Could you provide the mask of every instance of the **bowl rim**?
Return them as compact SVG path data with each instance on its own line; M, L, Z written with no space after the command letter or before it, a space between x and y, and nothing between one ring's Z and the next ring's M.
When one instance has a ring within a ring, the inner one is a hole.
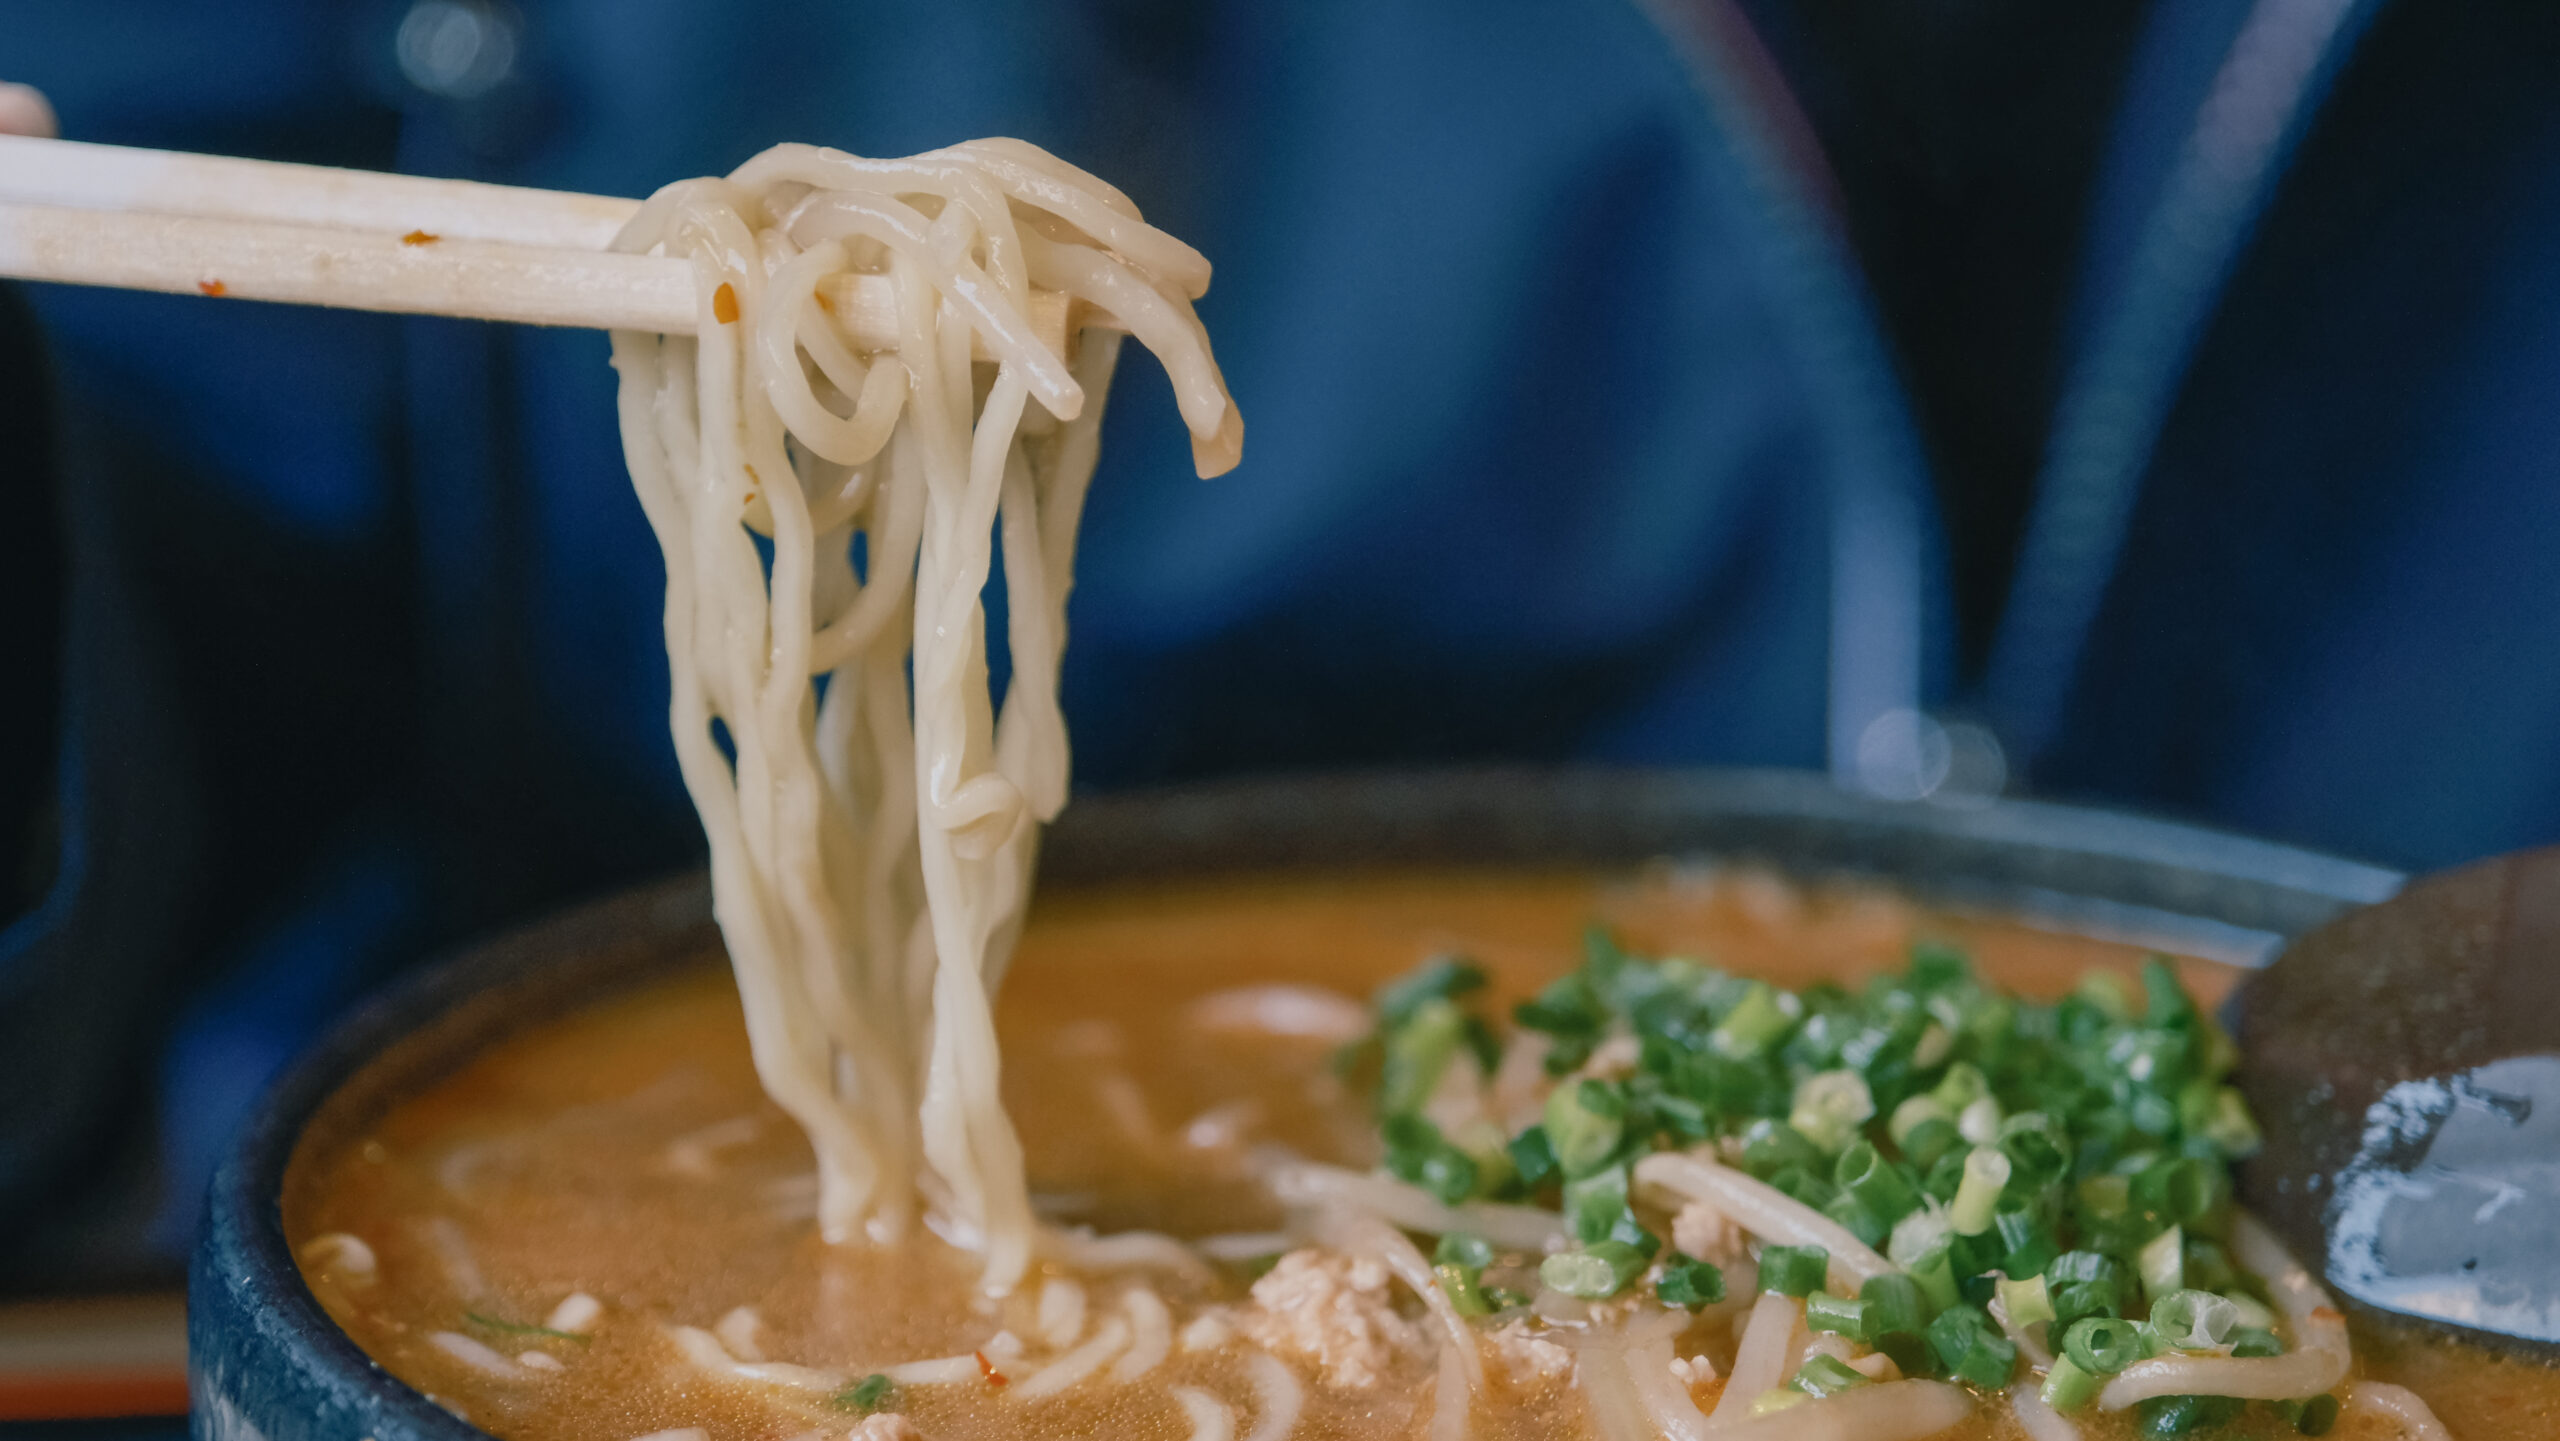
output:
M1519 821L1578 814L1635 836L1623 858L1576 848L1564 863L1599 866L1658 853L1641 844L1664 824L1728 823L1746 840L1754 826L1865 833L1956 857L2003 852L2049 856L2068 865L2132 867L2178 898L2182 877L2214 881L2304 912L2276 938L2397 891L2404 878L2394 871L2217 829L2096 808L2014 799L1972 808L1872 800L1813 772L1595 767L1474 767L1252 778L1077 798L1046 839L1041 882L1066 887L1283 869L1352 870L1429 848L1418 835L1468 831L1459 865L1533 865L1535 847L1556 845L1560 830ZM204 1412L234 1408L219 1376L199 1372L217 1349L194 1332L210 1311L247 1316L256 1343L279 1350L302 1382L334 1397L358 1393L367 1441L468 1441L489 1436L375 1362L327 1314L304 1282L282 1228L282 1183L305 1129L359 1077L376 1091L424 1083L505 1036L699 953L711 925L708 875L697 870L620 891L445 954L381 989L333 1026L267 1089L240 1130L212 1180L189 1284L190 1370L200 1436L242 1435ZM2074 911L2069 893L2013 884L1993 888L2039 917L2084 929L2178 921L2175 909L2107 904ZM2270 934L2224 917L2186 915L2200 940ZM1922 895L1964 901L1967 891L1888 870L1873 873ZM1722 856L1752 852L1703 840L1674 850ZM1308 856L1303 843L1330 835L1357 838ZM1815 864L1797 874L1859 873L1860 866Z

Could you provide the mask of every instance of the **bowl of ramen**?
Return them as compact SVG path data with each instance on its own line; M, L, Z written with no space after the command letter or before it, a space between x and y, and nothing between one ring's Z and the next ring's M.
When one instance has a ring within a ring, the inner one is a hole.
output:
M2551 1435L2560 1415L2547 1372L2355 1324L2235 1192L2233 1165L2264 1144L2216 1008L2245 965L2399 881L2390 873L2173 825L2032 804L1889 807L1803 775L1536 771L1288 780L1066 806L1070 749L1057 689L1076 539L1123 338L1159 361L1204 478L1240 462L1244 428L1197 312L1211 266L1107 183L1024 141L991 138L896 161L783 144L719 178L675 182L631 211L614 247L686 262L695 324L613 337L625 458L665 562L671 746L708 840L709 871L567 916L429 971L350 1022L272 1094L217 1180L191 1285L190 1360L199 1435L272 1441L984 1441L1028 1435L1170 1441L1903 1441L2271 1435ZM992 681L989 586L1002 576L1004 682Z
M218 1180L191 1287L191 1361L200 1435L586 1441L1126 1435L1177 1441L1424 1436L1972 1438L2213 1434L2537 1435L2556 1403L2545 1372L2341 1316L2232 1196L2228 1160L2251 1145L2213 1006L2282 940L2397 887L2392 873L2215 832L2024 802L1968 810L1862 801L1811 775L1521 771L1267 781L1081 802L1048 833L1039 895L999 994L1003 1102L1021 1138L1036 1239L1017 1282L987 1284L982 1241L938 1220L894 1237L825 1235L812 1142L762 1086L703 878L655 885L493 943L419 976L352 1019L271 1095Z

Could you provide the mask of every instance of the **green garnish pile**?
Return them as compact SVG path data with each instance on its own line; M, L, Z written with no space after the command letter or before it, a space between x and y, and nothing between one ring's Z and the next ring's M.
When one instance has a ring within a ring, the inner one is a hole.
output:
M1759 1287L1805 1298L1807 1323L1890 1355L1906 1375L1948 1377L1988 1391L2009 1385L2019 1357L1988 1309L1996 1296L2015 1325L2046 1323L2057 1356L2042 1389L2058 1410L2088 1407L2107 1378L2136 1360L2174 1350L2278 1355L2273 1312L2223 1246L2232 1214L2230 1163L2258 1147L2259 1130L2229 1077L2235 1046L2159 957L2145 962L2138 988L2113 971L2095 971L2059 1003L2030 1002L1986 987L1959 948L1915 944L1905 969L1853 991L1827 982L1793 993L1686 959L1638 958L1595 928L1582 966L1513 1009L1513 1022L1547 1037L1546 1071L1556 1079L1539 1122L1511 1135L1485 1120L1446 1135L1423 1111L1460 1053L1492 1075L1502 1047L1484 1013L1485 973L1458 958L1435 958L1378 993L1378 1031L1345 1059L1373 1076L1387 1170L1452 1205L1491 1199L1559 1209L1577 1246L1543 1259L1542 1284L1588 1300L1618 1296L1647 1276L1663 1304L1694 1309L1724 1299L1719 1268L1667 1249L1630 1206L1630 1167L1645 1154L1715 1143L1723 1159L1834 1220L1900 1267L1845 1297L1825 1292L1828 1257L1818 1248L1761 1247ZM1482 1280L1493 1250L1474 1236L1443 1236L1435 1260L1446 1291L1466 1314L1489 1315L1520 1298L1489 1294ZM2222 1397L2163 1397L2140 1408L2145 1436L2177 1436L2238 1416L2245 1403ZM1807 1366L1781 1404L1866 1383L1855 1370ZM1615 1036L1634 1038L1633 1069L1607 1078L1576 1073ZM2337 1403L2327 1396L2277 1407L2308 1435L2326 1431Z

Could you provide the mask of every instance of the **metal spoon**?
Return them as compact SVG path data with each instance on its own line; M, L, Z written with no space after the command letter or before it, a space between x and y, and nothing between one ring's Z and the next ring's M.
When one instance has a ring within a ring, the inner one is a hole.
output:
M2241 1086L2266 1132L2265 1148L2241 1168L2241 1193L2336 1290L2362 1304L2456 1330L2496 1346L2548 1355L2560 1347L2560 847L2505 856L2415 882L2394 898L2349 914L2299 939L2245 985L2236 1001Z

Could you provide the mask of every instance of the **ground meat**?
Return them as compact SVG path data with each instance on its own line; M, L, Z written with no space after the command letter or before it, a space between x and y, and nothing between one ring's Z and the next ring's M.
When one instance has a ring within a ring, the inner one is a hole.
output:
M1723 1265L1739 1260L1744 1254L1744 1237L1738 1226L1712 1206L1702 1202L1691 1202L1680 1210L1674 1218L1672 1228L1674 1245L1684 1254Z
M1562 1346L1531 1331L1526 1322L1516 1320L1484 1335L1483 1340L1491 1367L1517 1391L1531 1391L1562 1378L1571 1370L1571 1356Z
M1346 1257L1314 1248L1289 1252L1252 1287L1252 1303L1237 1318L1241 1331L1268 1350L1314 1363L1326 1385L1351 1392L1374 1388L1399 1358L1420 1356L1429 1349L1419 1327L1393 1309L1388 1270L1373 1259Z
M919 1428L902 1413L885 1412L868 1416L852 1428L847 1437L847 1441L924 1441Z

